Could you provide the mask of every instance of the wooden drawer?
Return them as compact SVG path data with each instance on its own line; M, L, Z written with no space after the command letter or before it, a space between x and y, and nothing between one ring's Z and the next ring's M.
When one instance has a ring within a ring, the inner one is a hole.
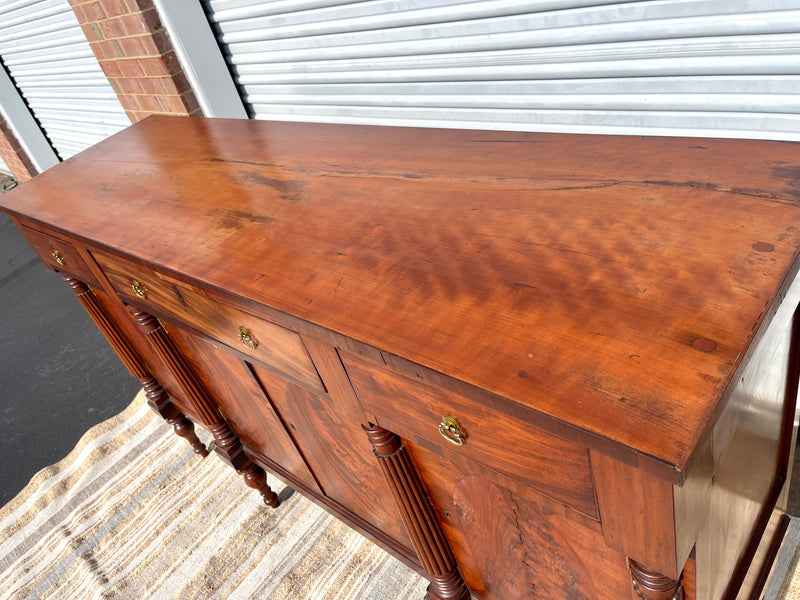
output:
M19 229L25 238L35 251L44 264L49 268L55 271L75 276L85 283L96 285L96 279L76 248L69 242L58 238L20 225Z
M278 374L315 392L325 393L325 389L301 339L298 334L276 324L235 308L205 294L198 289L166 274L119 257L95 251L93 255L117 293L137 305L152 311L157 316L164 316L195 331L202 333L266 366ZM138 294L133 287L139 288Z
M600 519L594 496L590 464L586 449L446 390L419 382L355 354L340 350L340 355L358 397L367 413L374 416L378 424L409 440L447 456L459 455L464 459L477 462L498 473L595 519ZM445 440L438 428L444 416L453 417L463 430L465 443L459 447Z

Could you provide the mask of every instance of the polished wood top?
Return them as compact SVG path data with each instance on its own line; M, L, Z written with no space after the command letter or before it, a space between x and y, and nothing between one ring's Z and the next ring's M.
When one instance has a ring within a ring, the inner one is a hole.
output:
M678 468L684 467L702 431L715 414L732 375L748 349L757 328L793 268L800 244L800 145L781 142L516 133L151 117L48 171L0 198L5 210L51 224L348 336L480 387Z

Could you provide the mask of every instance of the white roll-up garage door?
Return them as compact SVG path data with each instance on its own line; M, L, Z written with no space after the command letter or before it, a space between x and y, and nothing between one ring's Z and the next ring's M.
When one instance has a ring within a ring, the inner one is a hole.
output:
M618 0L375 0L364 2L325 0L202 0L251 117L269 119L576 132L728 136L800 140L800 3L796 0L662 0L622 2Z
M130 122L95 57L67 0L4 0L0 5L0 55L10 76L60 157L65 159L127 126Z
M0 157L0 174L5 174L10 176L11 172L7 165L4 161L2 157Z

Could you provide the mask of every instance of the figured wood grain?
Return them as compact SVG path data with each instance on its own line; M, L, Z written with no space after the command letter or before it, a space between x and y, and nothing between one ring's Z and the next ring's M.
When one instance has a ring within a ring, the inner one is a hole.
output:
M425 439L445 447L442 451L459 455L468 460L476 461L513 479L523 485L539 491L592 517L598 517L588 457L586 449L481 406L457 395L413 380L349 352L339 351L359 399L377 422L411 440ZM441 435L438 428L444 414L456 418L466 435L464 446L452 447Z
M551 599L602 600L627 598L631 590L630 577L623 554L607 546L600 531L582 525L554 509L552 501L528 489L517 487L511 489L487 479L467 466L458 464L416 443L404 440L418 472L438 511L463 575L475 597L485 600Z
M78 235L179 272L191 271L203 282L351 338L362 341L530 407L663 464L684 467L705 425L714 419L730 380L796 258L800 235L799 158L793 143L457 131L156 117L144 121L2 197L9 212L56 223Z
M394 543L410 548L411 543L390 499L386 494L380 471L370 453L369 444L361 429L361 413L357 403L348 404L345 398L313 393L253 364L253 372L284 423L324 494L327 498L362 518L394 540Z

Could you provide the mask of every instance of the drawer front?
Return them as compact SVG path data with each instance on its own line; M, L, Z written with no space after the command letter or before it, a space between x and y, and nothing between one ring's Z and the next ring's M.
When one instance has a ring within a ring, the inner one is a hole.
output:
M85 262L76 249L71 243L44 233L20 226L20 231L45 265L55 271L75 276L85 283L96 285L96 279Z
M244 354L274 371L280 375L313 391L324 393L325 389L301 339L297 333L228 305L203 293L198 289L167 275L128 260L96 251L94 257L118 294L143 307L150 309L157 315L163 315Z
M588 454L586 449L446 390L419 382L355 354L340 350L340 355L358 397L367 413L373 415L380 425L411 441L442 454L477 462L485 467L595 519L599 518L595 500ZM439 432L444 416L452 417L461 429L464 445L455 445L444 437L458 441L458 436L449 431Z

